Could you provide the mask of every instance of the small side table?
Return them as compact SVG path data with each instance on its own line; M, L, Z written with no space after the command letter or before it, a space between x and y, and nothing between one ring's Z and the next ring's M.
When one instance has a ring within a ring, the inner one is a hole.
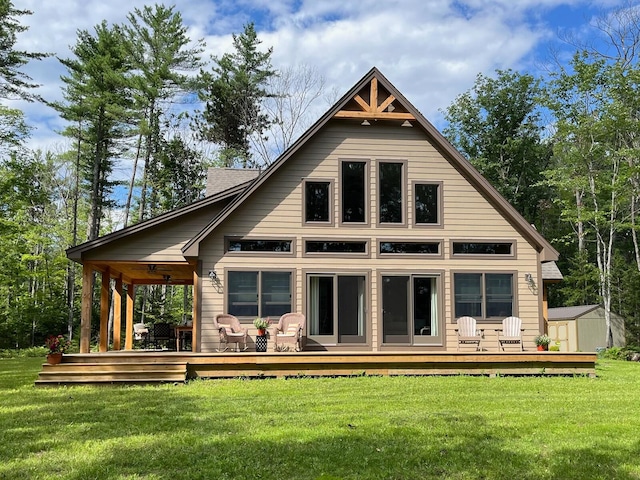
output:
M181 351L181 333L186 342L186 335L193 332L193 325L180 325L174 327L176 338L176 351Z
M256 337L256 343L255 341L256 347L256 352L266 352L267 350L267 337L266 335L260 336L261 335L257 336Z

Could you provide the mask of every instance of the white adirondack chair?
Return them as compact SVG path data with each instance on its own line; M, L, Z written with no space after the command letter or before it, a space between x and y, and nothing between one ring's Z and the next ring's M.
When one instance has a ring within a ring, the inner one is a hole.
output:
M522 322L520 318L515 316L506 317L502 322L502 330L496 330L499 346L499 350L504 351L504 345L520 345L520 351L523 351L522 331L521 326Z
M476 345L476 351L481 351L480 343L484 332L481 328L479 331L476 327L476 319L469 316L462 316L457 319L458 328L455 329L458 337L458 344L457 349L460 350L460 345Z

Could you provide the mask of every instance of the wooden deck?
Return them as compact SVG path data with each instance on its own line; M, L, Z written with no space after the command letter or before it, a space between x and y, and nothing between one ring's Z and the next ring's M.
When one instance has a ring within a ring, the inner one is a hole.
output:
M595 376L596 353L523 352L513 353L419 353L397 352L369 353L320 352L278 353L234 352L205 354L181 352L131 351L65 355L60 365L44 365L34 385L47 386L90 384L142 384L172 382L182 383L194 378L330 376L379 375L583 375Z

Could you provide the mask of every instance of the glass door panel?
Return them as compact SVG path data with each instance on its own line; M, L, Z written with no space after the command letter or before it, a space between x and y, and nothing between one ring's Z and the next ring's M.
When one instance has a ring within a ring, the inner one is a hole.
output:
M330 276L309 276L309 336L334 336L334 303L333 298L334 290L333 285L335 280Z
M413 277L413 311L414 335L415 343L433 342L433 337L437 337L441 334L438 323L437 306L437 295L436 278L422 277Z
M364 300L365 276L338 276L338 288L337 292L338 302L338 343L366 343L365 330L365 313Z
M382 277L383 339L383 343L408 343L410 340L409 331L408 302L409 276L385 276Z

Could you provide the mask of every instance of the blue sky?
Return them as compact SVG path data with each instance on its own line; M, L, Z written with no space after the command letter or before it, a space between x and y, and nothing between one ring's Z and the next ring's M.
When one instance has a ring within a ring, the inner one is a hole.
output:
M246 23L253 21L264 46L273 46L272 64L278 69L303 64L314 68L324 79L328 91L333 91L334 101L375 65L429 119L438 127L442 126L442 111L461 93L471 88L478 73L490 75L497 69L509 68L538 75L549 61L551 49L564 48L568 56L573 50L558 40L558 32L571 32L579 38L588 38L596 33L588 24L594 16L621 5L617 0L223 0L175 0L176 9L180 11L193 39L203 38L207 44L207 55L220 55L230 50L232 33L240 33ZM18 47L34 51L46 51L67 59L70 55L69 46L75 43L77 29L91 30L104 19L110 23L122 23L134 8L154 3L137 0L13 0L16 8L33 10L34 15L20 19L31 28L20 36ZM42 105L13 102L26 113L28 122L35 128L31 146L53 150L65 149L67 141L55 132L65 126L53 110ZM50 101L62 98L60 77L65 71L54 57L28 65L25 70L42 86L39 93ZM318 117L330 105L319 101L316 107Z

